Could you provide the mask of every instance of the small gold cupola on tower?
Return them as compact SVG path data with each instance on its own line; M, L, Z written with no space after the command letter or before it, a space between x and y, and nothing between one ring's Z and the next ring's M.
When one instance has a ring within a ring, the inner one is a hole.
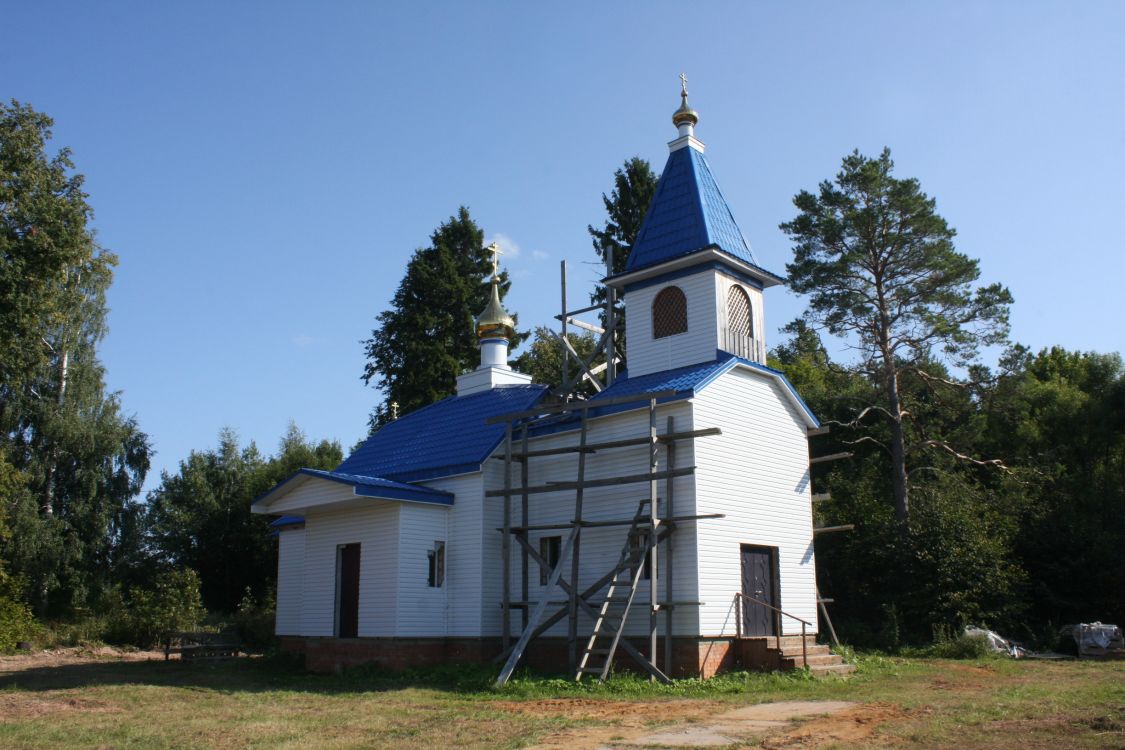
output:
M699 118L698 112L691 108L688 102L687 78L686 74L681 73L680 77L681 83L681 106L674 112L672 117L673 123L677 128L681 137L694 135L694 127L698 124Z
M492 254L491 296L489 303L476 319L476 330L481 350L481 367L495 367L508 368L507 357L509 344L515 338L515 321L502 305L499 294L499 247L494 243L488 247Z
M488 247L492 255L492 273L490 281L490 299L486 306L476 318L475 327L481 352L480 363L477 369L459 376L457 380L457 395L467 395L505 385L523 385L531 382L530 376L512 370L508 363L509 346L516 340L515 321L504 307L500 299L499 257L501 252L495 242Z

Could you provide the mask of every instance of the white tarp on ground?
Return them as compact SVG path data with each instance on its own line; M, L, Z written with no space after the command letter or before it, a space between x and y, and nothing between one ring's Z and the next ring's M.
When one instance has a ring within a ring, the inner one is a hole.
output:
M1026 649L1019 645L1004 638L995 632L990 630L967 626L963 634L968 637L980 637L986 640L993 651L1006 654L1015 658L1023 658L1027 653Z
M1125 648L1125 640L1122 635L1122 631L1117 625L1095 622L1074 625L1071 632L1078 646L1079 655L1094 654L1103 654L1107 651L1120 650Z

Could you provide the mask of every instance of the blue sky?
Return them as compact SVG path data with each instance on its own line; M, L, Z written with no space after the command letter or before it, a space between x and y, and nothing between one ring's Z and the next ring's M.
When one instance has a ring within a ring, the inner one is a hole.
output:
M489 235L517 248L505 260L515 281L507 303L525 326L547 323L558 310L558 263L567 258L576 297L599 276L585 226L604 221L600 197L624 159L639 154L661 169L684 70L711 166L756 254L764 266L782 273L791 249L777 225L793 217L792 196L835 174L845 153L892 148L899 176L916 176L958 233L958 249L981 260L982 282L1002 281L1015 295L1012 338L1031 346L1103 351L1125 350L1119 292L1125 273L1121 220L1125 211L1125 3L931 2L376 3L372 2L8 3L0 52L0 95L32 104L56 119L55 146L68 145L86 178L100 243L120 255L103 355L109 382L151 436L157 452L149 488L191 450L213 446L223 425L272 452L291 418L312 437L338 438L347 447L362 435L377 393L361 384L362 340L393 293L411 252L463 203ZM803 310L801 299L776 288L767 296L766 323L772 332Z

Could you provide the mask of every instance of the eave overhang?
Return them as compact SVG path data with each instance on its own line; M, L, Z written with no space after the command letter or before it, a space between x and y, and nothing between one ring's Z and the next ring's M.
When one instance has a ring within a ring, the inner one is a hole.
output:
M736 258L715 245L704 248L658 264L603 279L603 283L616 288L621 288L653 277L678 271L697 265L718 262L759 281L763 287L768 287L785 284L786 279L759 267Z

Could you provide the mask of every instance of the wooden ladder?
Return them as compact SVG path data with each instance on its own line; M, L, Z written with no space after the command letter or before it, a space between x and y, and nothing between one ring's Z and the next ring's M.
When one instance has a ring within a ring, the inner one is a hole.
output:
M600 682L604 682L607 678L618 646L625 627L625 622L644 574L645 560L652 547L652 531L645 527L650 519L644 511L650 500L645 499L640 502L638 510L629 529L617 566L618 571L610 582L605 598L598 612L593 629L577 668L575 679L579 683L585 674L597 674ZM634 546L634 540L641 540L641 544ZM591 660L602 660L600 664L594 664Z

